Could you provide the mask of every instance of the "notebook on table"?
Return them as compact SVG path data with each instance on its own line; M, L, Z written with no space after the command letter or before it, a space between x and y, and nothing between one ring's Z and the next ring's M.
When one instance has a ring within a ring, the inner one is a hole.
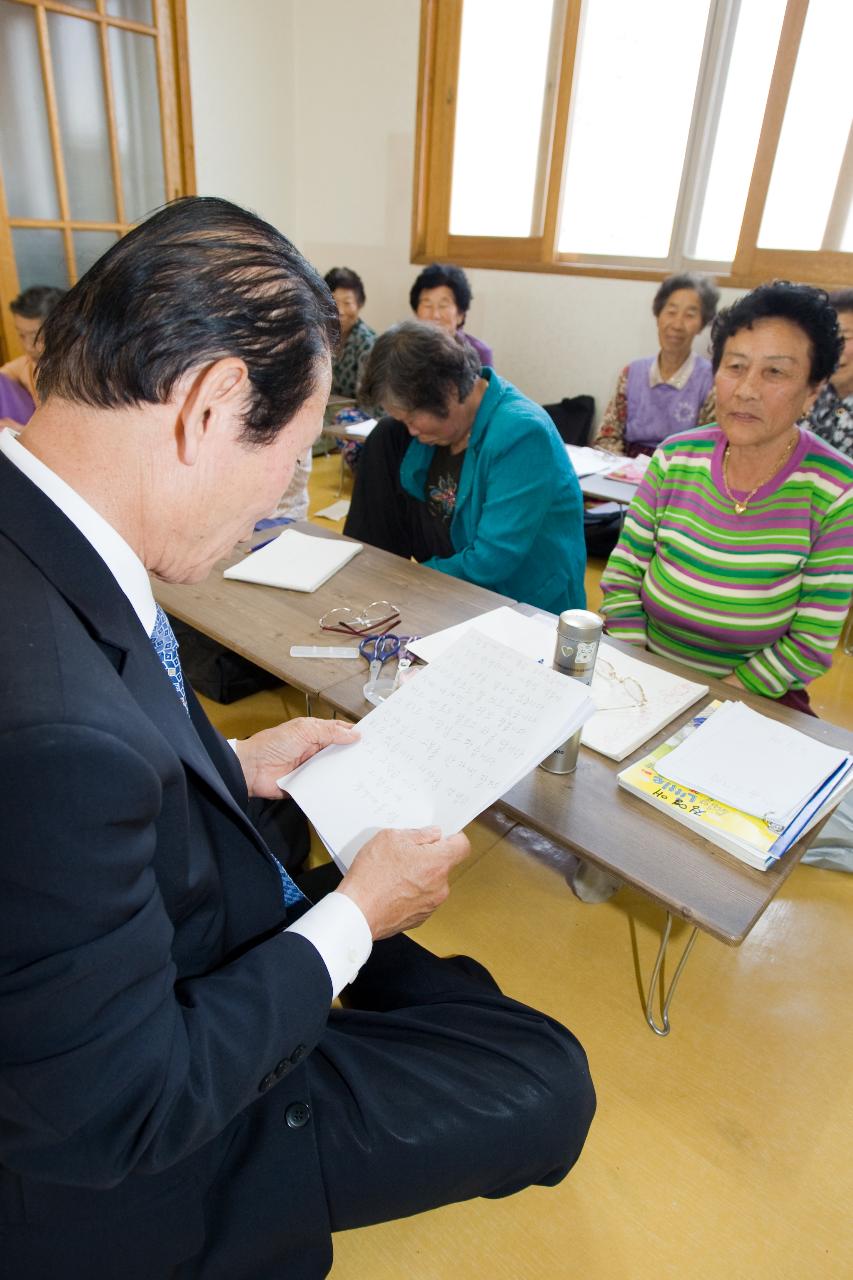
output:
M287 529L265 546L249 554L224 571L224 577L263 585L304 592L314 592L363 549L362 544L355 542L307 535L293 529Z

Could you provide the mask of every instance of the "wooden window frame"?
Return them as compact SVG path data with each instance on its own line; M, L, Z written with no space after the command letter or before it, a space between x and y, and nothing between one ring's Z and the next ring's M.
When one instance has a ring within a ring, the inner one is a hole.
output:
M565 0L556 17L552 47L560 50L553 91L546 90L536 204L542 224L529 237L461 236L449 232L456 101L464 0L421 0L419 76L417 102L411 252L412 262L451 261L467 267L658 281L677 268L711 271L722 286L749 287L771 278L798 279L829 287L853 286L853 254L823 248L818 251L761 250L757 243L809 0L787 2L736 253L731 265L681 257L676 267L634 260L587 259L557 251L557 242L573 76L583 0ZM853 184L853 128L830 222L838 229L849 205ZM697 160L685 162L707 165L708 157L696 143ZM676 212L676 224L689 215L680 206ZM723 29L713 38L726 40Z
M12 228L53 229L61 232L70 283L75 283L78 276L73 235L75 231L105 231L123 235L134 225L126 219L108 45L108 30L113 27L149 36L155 43L157 81L160 106L164 183L168 200L196 192L189 81L186 0L153 0L153 24L141 23L108 14L105 0L96 0L96 9L84 9L60 0L10 0L34 11L49 134L60 217L51 219L9 217L1 169L0 174L0 342L9 356L21 351L7 303L20 292L12 238ZM96 221L71 218L60 130L47 19L47 13L57 13L97 24L107 120L111 173L117 215L115 221Z

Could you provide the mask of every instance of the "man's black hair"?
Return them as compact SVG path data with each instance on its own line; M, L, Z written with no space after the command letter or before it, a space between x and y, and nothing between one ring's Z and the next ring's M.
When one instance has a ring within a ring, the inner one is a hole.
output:
M700 301L703 329L714 319L719 301L720 294L711 279L698 273L679 273L664 280L657 291L652 306L653 315L658 318L670 296L678 290L692 290L696 292Z
M379 337L370 352L358 390L359 403L391 405L409 411L425 411L442 418L447 418L451 394L455 390L461 402L467 398L480 374L480 361L476 352L463 341L440 327L415 321L406 321L391 327Z
M249 444L269 444L316 389L319 368L339 338L339 321L333 298L319 275L284 236L252 213L219 198L188 197L166 205L116 243L62 299L43 326L44 352L37 370L37 388L43 401L54 395L103 409L146 403L166 403L179 379L188 371L228 356L244 360L250 380L242 437Z
M472 301L472 293L467 276L462 268L449 264L432 263L423 269L416 279L410 291L409 300L412 311L416 313L422 291L444 286L449 288L453 294L457 308L462 313L463 323Z
M40 285L30 287L19 294L9 305L12 313L26 319L37 319L44 320L48 316L65 294L66 290L57 287Z
M827 379L836 368L844 345L839 329L836 313L825 290L809 285L778 280L760 285L717 315L711 330L712 364L715 373L719 368L726 341L744 328L751 329L757 321L769 318L786 319L799 326L811 342L809 383L813 386Z
M324 275L324 280L327 286L332 293L338 288L350 290L355 294L359 308L363 307L366 301L366 296L364 286L360 276L354 270L344 267L333 267Z

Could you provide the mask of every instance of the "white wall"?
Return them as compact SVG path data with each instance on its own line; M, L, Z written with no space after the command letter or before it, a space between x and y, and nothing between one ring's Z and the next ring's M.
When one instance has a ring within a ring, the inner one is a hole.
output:
M199 192L223 194L256 209L284 230L323 273L335 264L352 267L363 276L368 296L364 317L378 330L408 316L408 290L419 268L409 263L420 0L194 0L188 0L190 63ZM594 394L599 414L612 392L617 372L628 360L655 350L655 332L650 310L655 284L542 273L469 271L475 297L467 327L494 347L498 370L541 403L581 392ZM724 301L737 295L725 290Z

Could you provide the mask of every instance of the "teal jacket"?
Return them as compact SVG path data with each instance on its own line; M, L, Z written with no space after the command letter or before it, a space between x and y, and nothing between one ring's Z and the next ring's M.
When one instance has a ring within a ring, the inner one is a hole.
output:
M556 429L548 414L487 366L481 374L489 383L474 421L461 472L450 533L455 555L425 561L426 566L555 613L585 605L584 573L586 560L581 495L578 481ZM399 469L402 487L414 497L425 502L427 477L434 447L412 439Z

